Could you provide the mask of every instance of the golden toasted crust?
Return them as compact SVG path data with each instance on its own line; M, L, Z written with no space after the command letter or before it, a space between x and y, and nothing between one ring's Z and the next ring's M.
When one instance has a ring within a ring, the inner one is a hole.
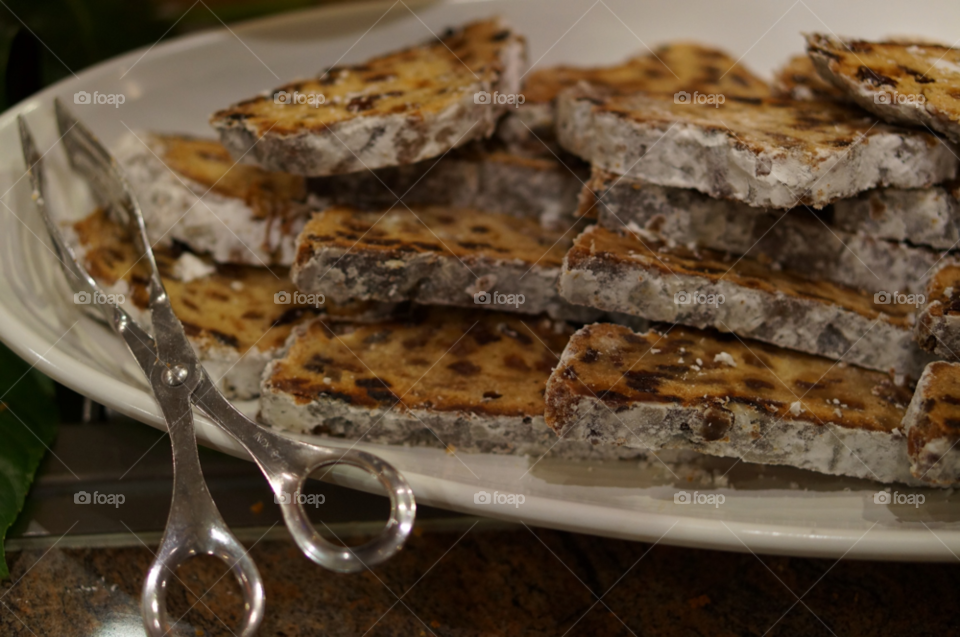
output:
M912 459L923 459L925 446L933 441L944 440L949 447L960 440L960 366L954 363L934 362L928 366L918 386L919 395L915 399L910 411L915 421L908 425L908 450ZM924 471L932 466L928 463L923 465Z
M470 24L437 40L372 59L361 65L329 68L317 78L290 83L276 89L268 95L249 99L214 114L210 122L216 127L241 121L259 137L268 131L276 135L289 135L326 129L351 119L402 114L414 120L422 120L454 105L464 97L464 91L475 92L478 81L492 86L502 71L500 54L507 42L516 40L517 36L507 29L496 19ZM282 92L323 97L323 103L316 106L306 103L276 103L274 96Z
M743 99L729 96L722 104L679 103L671 96L650 96L640 99L636 97L610 98L596 108L639 123L656 125L665 128L680 123L696 126L705 131L734 135L744 149L757 154L768 152L773 148L784 150L804 150L806 162L814 166L823 161L822 156L854 144L864 136L890 130L858 108L827 101L801 101L772 98L757 98ZM928 145L937 144L936 139L931 134Z
M911 394L907 388L898 386L886 375L756 342L744 342L731 335L722 335L677 326L664 333L637 334L625 327L609 324L594 324L579 331L570 342L549 383L546 412L547 423L555 428L568 421L578 398L599 399L612 409L627 408L633 403L672 403L682 406L719 407L731 402L746 404L775 417L821 425L830 422L847 428L888 433L899 427ZM724 421L719 417L715 421L716 432L706 431L704 438L718 440L724 436Z
M773 87L776 96L800 100L844 100L844 93L822 78L821 78L809 57L805 55L799 55L791 57L787 64L776 71Z
M929 314L934 317L953 316L960 316L960 265L946 264L933 273L927 283L926 294Z
M582 81L611 88L623 93L642 91L672 93L682 90L750 97L762 97L771 95L767 84L722 51L693 43L678 42L661 46L647 54L635 57L621 64L607 67L585 68L562 66L548 68L529 73L523 91L527 103L543 103L551 101L564 89L573 86Z
M221 195L241 199L250 207L256 219L277 218L283 219L295 214L302 214L305 210L302 204L306 198L306 182L303 177L280 172L270 172L257 167L237 163L218 141L174 135L153 135L164 149L160 159L173 171Z
M586 84L560 93L557 105L557 137L565 148L603 169L664 186L696 189L713 197L740 201L755 207L786 209L802 204L819 207L877 186L921 188L955 177L958 156L933 133L882 124L859 108L829 101L803 101L687 93L671 95L648 93L618 95Z
M317 307L294 304L276 304L274 294L293 291L285 268L266 269L248 266L216 265L216 273L184 283L170 275L177 255L174 251L157 249L155 253L165 287L176 315L181 321L188 336L221 344L242 353L254 347L264 351L281 347L295 325L316 315L320 311ZM148 306L148 268L143 262L136 262L136 252L125 230L99 210L74 225L80 244L85 248L84 263L91 275L104 285L113 285L123 279L129 287L128 297L137 308L144 309ZM322 311L347 319L366 310L366 306L360 304L345 308L325 304Z
M351 253L368 253L380 255L383 261L413 254L430 253L460 258L479 257L498 260L518 260L546 267L560 267L567 244L559 232L544 230L536 220L519 218L507 215L437 207L395 208L387 212L363 212L336 206L317 214L308 222L300 236L296 264L303 265L325 248L351 249Z
M872 42L857 40L845 40L821 34L807 35L807 50L822 76L859 104L885 119L904 123L925 124L945 134L955 141L960 141L960 50L924 42L913 43L904 41Z
M359 326L338 336L320 320L309 325L303 335L296 339L285 357L273 364L271 376L265 381L270 391L288 393L300 405L323 397L361 407L390 407L399 402L402 409L528 417L543 415L545 383L572 331L566 324L533 317L523 319L503 313L449 309L421 308L410 320Z
M960 360L960 264L945 262L932 274L927 282L925 305L918 315L915 331L915 337L920 347L927 351L932 352L947 360L956 361Z
M702 249L692 251L683 247L668 248L655 242L645 242L630 234L621 235L601 227L595 227L591 232L580 235L566 256L567 266L571 270L590 265L598 255L613 268L619 263L636 265L657 270L666 275L692 275L705 278L714 283L723 280L735 285L774 294L832 304L871 319L879 319L896 326L907 327L915 307L901 304L877 305L869 294L823 280L809 280L791 272L775 270L755 259L745 257L737 259L712 250Z

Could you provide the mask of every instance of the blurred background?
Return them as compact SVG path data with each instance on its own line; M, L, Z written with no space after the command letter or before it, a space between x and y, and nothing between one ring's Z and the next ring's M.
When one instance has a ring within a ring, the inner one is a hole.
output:
M358 576L332 574L310 564L288 540L270 490L253 464L201 447L200 456L207 483L229 527L247 545L265 577L270 603L261 635L567 635L848 635L955 634L956 617L948 601L960 587L960 571L955 564L899 564L751 555L646 544L540 529L421 507L410 546L388 564ZM137 595L167 518L172 471L166 434L114 413L39 374L0 343L0 543L6 530L6 561L0 549L0 636L143 636ZM337 3L333 0L0 0L0 112L69 75L128 51L191 33L272 14ZM239 616L239 588L220 561L202 558L182 567L169 595L171 614L182 619L175 635L235 635ZM325 494L325 505L310 516L353 545L379 529L388 509L386 498L316 482L306 490ZM718 33L708 17L690 16L682 36L721 45L762 35L745 29ZM812 0L779 6L770 2L771 24L785 11L811 29L819 28ZM72 506L77 491L128 494L124 508ZM855 11L864 33L913 28L889 23L864 3ZM745 51L759 70L781 63L765 47L777 48L770 38ZM632 6L647 24L655 25L658 41L677 37L645 14L655 3L640 2ZM14 459L21 474L11 488L12 439L30 452ZM798 27L783 21L796 49L801 45ZM591 0L563 3L579 12L596 4ZM569 37L596 38L594 33L576 31ZM582 64L598 51L583 50ZM561 0L544 0L544 7L559 6ZM611 29L620 29L617 17L610 15Z
M333 3L329 0L3 0L0 4L0 69L3 91L0 95L0 112L44 87L68 75L127 51L186 33L270 14Z

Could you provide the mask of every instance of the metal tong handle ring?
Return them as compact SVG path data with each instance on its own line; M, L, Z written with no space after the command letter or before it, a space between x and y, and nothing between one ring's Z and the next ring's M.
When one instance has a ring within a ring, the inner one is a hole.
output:
M187 541L182 537L165 537L147 574L143 585L141 601L141 613L145 628L151 637L162 637L171 631L166 605L166 596L171 577L176 577L176 569L191 557L202 554L210 555L227 563L237 579L243 593L244 603L243 623L237 635L241 637L254 637L264 616L265 594L262 581L253 561L244 549L226 529L222 524L208 527L209 535L204 537L194 536ZM197 603L203 602L200 594Z
M170 509L165 532L143 585L141 601L141 609L144 625L150 637L162 637L170 632L166 606L166 595L171 577L176 577L176 569L191 557L202 554L210 555L225 562L238 580L244 599L243 625L239 634L248 637L255 635L263 618L265 603L265 593L260 573L247 551L228 528L217 508L204 479L198 453L190 394L181 386L188 383L191 377L198 379L205 375L199 364L188 371L187 383L168 375L169 367L161 363L153 366L150 381L166 422L172 446L174 466L174 483ZM200 594L197 604L203 602Z
M287 471L270 476L271 485L276 493L286 525L298 546L311 560L328 569L343 573L357 572L383 562L400 550L412 528L416 509L412 491L403 476L388 464L368 453L354 450L344 451L321 447L324 458L316 461L319 449L315 447L307 453L315 459L313 463L301 465L296 472ZM339 464L353 466L364 470L376 477L389 496L391 507L390 514L385 527L377 537L362 546L348 547L335 545L321 536L310 521L299 498L290 496L300 492L311 471Z

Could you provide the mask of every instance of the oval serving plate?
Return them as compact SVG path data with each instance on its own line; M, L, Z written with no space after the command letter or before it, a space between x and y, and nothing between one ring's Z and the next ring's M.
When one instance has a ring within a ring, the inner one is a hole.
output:
M66 168L52 114L52 99L58 95L109 145L129 128L214 136L206 121L211 112L252 94L338 62L349 63L430 37L449 25L501 13L529 38L531 63L608 64L670 39L698 40L725 48L763 74L802 50L801 32L818 30L869 37L897 34L920 35L953 42L950 27L960 20L960 4L928 2L922 11L897 2L843 3L752 0L732 4L690 0L679 10L674 2L543 3L513 2L354 3L275 17L177 39L113 59L56 84L0 115L0 290L0 339L49 376L109 407L155 427L164 428L159 412L132 359L112 332L83 315L73 301L31 201L16 129L16 115L24 114L48 155L54 211L64 220L90 211L90 201ZM359 444L360 448L379 454L405 474L421 503L530 524L615 537L707 548L807 556L953 561L960 552L960 505L945 491L925 490L923 506L876 504L873 496L882 487L869 482L705 458L666 467L658 461L585 462L449 453L439 450ZM202 443L242 457L242 450L203 417L197 417L197 434ZM76 92L125 95L123 105L73 104ZM523 495L523 504L486 504L480 492ZM335 471L333 480L376 492L375 482ZM706 497L713 504L683 504L674 500L679 491ZM240 406L253 414L255 403Z

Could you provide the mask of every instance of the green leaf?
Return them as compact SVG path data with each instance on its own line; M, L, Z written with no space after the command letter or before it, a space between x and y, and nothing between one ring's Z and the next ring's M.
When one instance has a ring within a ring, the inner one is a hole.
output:
M41 460L55 437L59 420L53 383L0 343L0 580L9 576L3 549L3 540L7 531L21 511L28 491Z

